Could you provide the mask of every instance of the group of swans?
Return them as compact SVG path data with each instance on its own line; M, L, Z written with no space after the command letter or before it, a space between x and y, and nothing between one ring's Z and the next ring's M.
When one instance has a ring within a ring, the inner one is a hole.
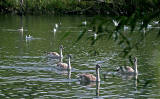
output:
M57 63L57 67L62 70L71 70L72 66L71 68L71 61L70 63L71 55L68 55L68 63L64 63L62 62L63 56L62 52L63 48L62 44L59 48L60 48L60 54L59 54L56 52L49 52L48 55L50 58L56 59L60 59L60 61L61 62ZM96 76L95 76L92 74L87 73L83 74L79 74L78 76L80 80L80 81L85 82L100 82L100 74L99 70L101 67L98 63L96 66ZM129 66L123 67L119 67L117 70L117 72L123 74L127 75L131 75L135 74L133 75L138 75L137 63L137 59L135 56L134 61L134 69Z
M62 70L71 70L71 62L70 64L71 55L68 55L68 63L65 63L61 60L63 60L63 53L62 55L63 46L62 45L58 48L60 48L60 54L59 54L56 52L49 52L48 55L49 58L58 59L61 61L58 63L57 62L57 67Z

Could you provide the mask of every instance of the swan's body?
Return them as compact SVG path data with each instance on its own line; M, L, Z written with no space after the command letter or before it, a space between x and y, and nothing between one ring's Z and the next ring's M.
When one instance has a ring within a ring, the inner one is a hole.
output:
M59 62L57 65L57 67L61 68L62 69L67 69L68 68L68 64L67 63L63 63Z
M134 69L130 68L132 67L127 66L126 69L127 72L130 73L134 73Z
M57 65L58 68L64 70L71 70L71 65L70 60L71 56L69 54L68 56L68 63L65 63L59 62Z
M91 82L96 81L96 77L92 74L81 74L80 77L81 81L87 82Z
M127 66L125 67L121 67L116 70L121 73L126 73L126 74L130 73L134 73L134 69L130 68L132 67Z
M159 21L153 21L154 24L159 24Z
M96 67L96 76L95 76L92 74L80 74L79 77L82 82L91 82L100 81L100 77L99 72L100 65L97 64Z
M117 69L118 72L124 74L138 74L137 65L137 58L135 58L134 61L134 69L128 66L124 67L121 67Z
M62 49L63 51L63 46L61 44L60 49L60 54L59 54L56 52L50 52L48 53L48 57L52 58L57 59L63 58Z
M52 58L59 58L61 56L56 52L49 52L48 56Z

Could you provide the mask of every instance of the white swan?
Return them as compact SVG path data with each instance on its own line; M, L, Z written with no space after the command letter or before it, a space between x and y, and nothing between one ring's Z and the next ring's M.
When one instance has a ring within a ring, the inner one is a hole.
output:
M32 36L30 35L27 36L26 34L26 40L31 40L32 38Z
M112 20L115 26L118 26L119 22L115 21L117 20Z
M151 29L152 27L152 25L148 24L147 27L147 29Z
M154 24L159 24L159 21L153 21Z
M87 25L87 21L85 20L86 21L82 22L83 25Z
M128 26L124 25L124 31L128 30L130 28Z

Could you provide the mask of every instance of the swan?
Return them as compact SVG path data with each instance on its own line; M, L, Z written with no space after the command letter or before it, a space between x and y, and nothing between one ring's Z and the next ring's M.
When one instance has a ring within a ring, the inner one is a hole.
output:
M118 26L119 22L115 21L117 20L112 20L115 26Z
M26 40L28 40L32 39L32 36L30 35L27 36L26 34Z
M134 69L128 66L124 67L120 67L116 70L120 73L125 74L136 74L137 75L138 74L137 65L137 58L135 56L134 61Z
M86 21L82 22L83 25L87 25L87 21L85 20Z
M153 21L154 24L159 24L159 21Z
M149 29L153 28L152 27L152 25L148 24L147 27Z
M96 66L96 76L95 76L92 74L81 74L79 75L80 81L85 82L95 82L95 81L99 82L100 81L100 77L99 70L101 67L98 63Z
M71 55L68 55L68 63L59 62L57 65L58 68L62 70L71 70L71 62L70 64Z
M55 27L58 28L58 24L55 24Z
M62 45L58 48L60 48L60 54L59 54L56 52L50 52L48 53L48 57L56 59L62 59L63 58L62 49L63 51L63 46Z
M128 26L124 25L124 31L125 31L129 29Z

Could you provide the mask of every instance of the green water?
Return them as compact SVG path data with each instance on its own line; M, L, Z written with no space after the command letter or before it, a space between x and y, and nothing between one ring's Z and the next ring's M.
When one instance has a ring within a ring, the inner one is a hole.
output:
M159 61L160 57L160 53L159 40L154 32L147 36L144 42L138 50L133 51L138 59L138 72L139 70L138 80L135 80L133 76L120 76L114 71L118 66L129 65L131 64L127 58L123 58L120 54L122 50L114 41L110 40L101 40L97 42L94 46L90 46L90 41L86 39L93 36L92 32L87 34L77 43L75 43L76 40L83 28L80 25L83 21L92 19L90 18L92 17L76 16L24 16L22 20L19 16L13 16L9 15L3 16L1 14L0 19L0 98L17 98L43 98L87 98L135 98L139 99L152 98L160 98L160 68L159 70L160 63ZM64 46L63 54L64 56L64 62L67 62L66 55L71 53L72 57L71 62L72 68L70 76L70 80L67 71L61 71L56 68L56 63L59 61L55 60L46 58L46 52L54 51L59 52L59 48L60 44ZM90 73L95 74L95 66L98 62L102 66L102 70L100 71L101 77L101 82L97 84L95 83L84 84L79 82L77 78L77 74L86 73ZM66 32L72 32L67 38L63 39L62 38ZM56 31L54 34L53 30L56 24L60 24ZM22 25L24 29L24 32L17 31ZM30 35L33 37L30 39L26 39L26 35ZM94 50L98 51L98 54L94 54Z

